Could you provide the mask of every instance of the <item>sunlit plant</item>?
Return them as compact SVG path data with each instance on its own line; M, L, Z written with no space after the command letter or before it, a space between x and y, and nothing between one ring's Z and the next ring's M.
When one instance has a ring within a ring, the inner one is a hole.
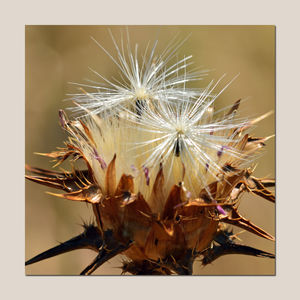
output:
M81 85L81 93L72 96L75 103L73 111L77 112L77 118L69 119L63 110L59 111L60 124L69 136L64 147L45 155L56 160L56 167L68 158L73 167L71 172L52 171L27 166L28 171L34 174L25 176L30 180L65 192L51 194L64 199L87 202L92 206L95 218L95 224L86 225L83 233L28 260L27 265L76 249L87 248L96 251L96 257L80 274L90 275L106 261L119 254L126 258L123 262L122 273L141 274L193 274L193 261L198 257L205 266L224 254L243 254L262 257L274 258L273 254L244 245L236 243L236 237L227 224L234 225L266 239L275 240L272 236L242 216L238 210L240 197L245 192L252 192L272 202L276 200L269 188L274 186L274 180L254 178L252 162L268 138L259 138L249 135L253 125L269 114L252 119L239 117L238 112L241 100L235 101L231 107L215 110L215 103L231 81L220 87L222 78L216 82L212 81L205 87L194 89L188 87L189 82L200 80L207 72L189 71L191 55L172 62L181 43L172 44L160 55L155 54L156 42L151 51L145 50L142 56L138 56L138 45L131 51L129 37L125 46L122 39L119 46L113 37L116 54L116 58L98 44L118 67L121 79L108 79L93 71L103 80L103 84ZM76 169L76 160L84 161L86 169Z

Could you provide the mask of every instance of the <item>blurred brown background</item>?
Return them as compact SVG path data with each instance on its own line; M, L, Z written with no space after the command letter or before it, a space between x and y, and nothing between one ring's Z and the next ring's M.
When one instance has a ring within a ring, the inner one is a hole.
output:
M111 53L116 53L107 29L110 28L118 41L121 29L125 34L125 26L26 26L26 164L49 169L52 165L47 158L34 155L33 152L49 152L62 145L67 136L58 125L58 109L71 106L70 101L63 101L68 93L76 93L78 89L67 82L78 82L83 83L85 78L95 79L87 67L91 67L106 77L114 76L116 69L110 59L90 38L92 36ZM199 85L203 86L212 79L217 79L225 73L227 82L240 72L240 75L217 101L217 105L226 106L238 99L249 97L241 106L241 115L256 116L275 109L275 27L271 26L128 26L132 44L138 43L141 52L149 41L159 40L157 53L165 48L172 38L178 34L178 39L183 39L191 33L190 37L179 50L179 58L192 54L195 66L213 70L205 81L201 81ZM31 182L26 182L26 260L45 250L80 233L82 220L91 221L93 216L90 208L85 204L68 201L45 194L48 189ZM271 275L275 273L275 260L238 255L224 256L205 268L196 263L194 267L195 274L212 275ZM26 267L26 274L65 275L78 274L89 264L96 254L89 250L78 250ZM240 210L244 216L275 236L275 206L264 200L252 195L245 195L242 200ZM267 141L266 153L257 160L258 165L254 173L256 177L275 176L275 156L274 139ZM275 253L275 244L244 232L240 237L244 243L269 252ZM275 117L273 115L258 124L253 133L257 136L268 136L275 132ZM120 274L121 255L98 269L94 274Z

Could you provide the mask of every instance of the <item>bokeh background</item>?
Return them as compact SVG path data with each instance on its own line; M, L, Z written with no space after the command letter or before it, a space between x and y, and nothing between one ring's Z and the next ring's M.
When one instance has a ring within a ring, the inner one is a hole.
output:
M34 154L34 152L50 152L63 145L66 136L58 124L58 110L72 106L71 101L64 101L69 93L77 93L77 88L67 82L77 82L84 83L86 78L95 79L87 67L91 67L106 77L116 76L117 70L110 59L90 38L92 36L111 53L116 53L108 31L109 27L118 41L127 28L123 26L26 26L26 123L25 127L26 147L26 164L49 169L53 165L48 159ZM178 58L192 54L195 66L211 70L208 77L197 85L205 86L211 79L217 79L226 72L228 81L238 74L239 76L216 102L219 107L227 106L240 98L246 99L239 108L242 116L256 116L275 109L275 26L128 26L132 46L138 42L140 50L145 48L149 41L159 40L157 53L165 48L176 34L180 40L192 34L179 50ZM85 203L76 203L45 194L49 189L31 182L26 182L26 200L25 232L26 236L25 255L26 260L43 251L80 233L82 221L90 221L94 218L91 209ZM194 266L194 274L207 275L275 275L275 260L258 258L241 255L228 255L220 258L212 264L203 268L197 261ZM89 250L78 250L26 267L26 275L77 275L89 264L96 254ZM275 205L255 196L247 194L243 196L240 207L241 214L275 236ZM275 176L275 155L274 138L267 142L264 154L256 161L257 165L254 173L256 177ZM242 243L267 251L275 253L275 243L263 239L248 233L241 233ZM257 136L267 136L275 133L275 114L259 123L253 133ZM119 275L122 257L118 256L98 269L94 274ZM235 232L241 231L235 227Z

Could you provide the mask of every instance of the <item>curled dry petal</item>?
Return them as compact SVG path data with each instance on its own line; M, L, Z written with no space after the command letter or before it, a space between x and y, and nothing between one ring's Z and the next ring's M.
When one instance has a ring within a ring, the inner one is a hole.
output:
M152 189L152 193L149 200L149 203L151 207L153 212L157 213L161 211L162 211L165 200L164 183L164 177L162 165L161 163L160 167L159 172L158 172Z
M106 173L105 180L105 186L106 194L109 196L113 196L115 192L116 186L116 167L115 169L116 153L108 166Z
M221 217L220 221L229 224L231 224L246 230L266 239L274 241L275 239L274 237L262 229L240 215L236 208L232 208L232 212L231 216L229 216Z
M79 201L88 202L93 204L98 203L100 203L102 196L100 189L96 186L95 185L91 185L83 188L77 191L63 194L58 194L50 192L46 192L51 195L69 200L75 201Z

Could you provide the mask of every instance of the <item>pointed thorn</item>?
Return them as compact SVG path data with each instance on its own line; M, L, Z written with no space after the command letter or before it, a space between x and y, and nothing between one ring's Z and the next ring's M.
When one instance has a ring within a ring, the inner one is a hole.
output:
M113 257L119 254L124 251L130 247L132 243L130 242L129 242L125 245L119 244L118 246L113 249L108 249L105 247L101 247L100 251L96 257L80 274L81 275L90 275L98 268L107 261L111 259Z
M102 241L99 229L92 225L86 227L85 231L81 234L65 242L46 251L41 253L25 262L25 265L29 265L49 258L75 250L80 249L91 249L97 252L99 248L102 244Z
M233 243L227 243L219 246L214 246L203 253L204 257L202 261L202 263L204 266L211 263L218 258L224 255L231 254L238 254L254 256L259 257L271 258L275 259L275 255L255 248L249 246L241 245Z

